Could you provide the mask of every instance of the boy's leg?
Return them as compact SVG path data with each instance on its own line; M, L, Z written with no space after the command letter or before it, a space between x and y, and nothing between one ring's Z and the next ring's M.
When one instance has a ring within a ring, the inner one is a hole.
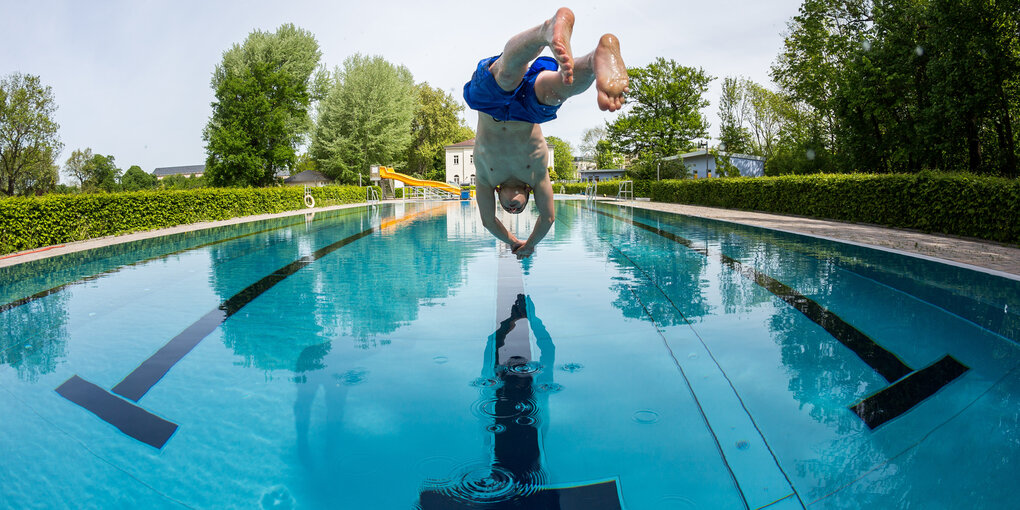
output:
M621 109L624 102L624 93L628 92L629 77L620 53L618 38L610 34L606 34L601 37L595 50L584 56L576 59L573 71L573 80L570 84L559 79L559 73L551 71L542 71L535 80L535 90L537 98L543 105L561 105L567 98L582 93L594 82L598 91L598 103L601 110L614 111Z
M490 66L490 70L501 88L506 91L512 91L517 87L528 70L532 61L548 46L551 50L560 67L559 71L555 73L563 83L571 83L574 64L570 46L570 38L574 21L574 15L570 9L564 7L559 9L553 17L539 25L514 36L506 44L502 55Z

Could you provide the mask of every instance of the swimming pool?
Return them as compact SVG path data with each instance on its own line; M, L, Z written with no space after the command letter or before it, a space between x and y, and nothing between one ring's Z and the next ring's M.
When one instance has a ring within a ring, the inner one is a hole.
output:
M952 265L796 235L602 203L558 201L556 223L534 258L519 263L484 230L469 202L384 204L212 229L88 251L0 269L0 410L0 506L15 508L628 508L1004 508L1011 505L1020 456L1017 397L1020 393L1020 282ZM504 218L516 232L535 218L527 213Z

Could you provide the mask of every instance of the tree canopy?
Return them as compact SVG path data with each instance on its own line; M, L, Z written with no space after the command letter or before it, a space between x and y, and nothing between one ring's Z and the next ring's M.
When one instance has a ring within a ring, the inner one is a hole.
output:
M346 59L341 67L336 69L326 95L320 103L318 121L310 150L321 172L344 183L357 183L359 174L367 178L370 165L380 164L399 168L405 164L408 148L412 140L412 125L417 101L412 74L406 67L392 64L381 57L356 54Z
M224 54L222 62L215 69L212 80L216 101L212 104L213 113L203 134L207 149L206 175L212 184L218 186L263 186L275 182L277 173L289 169L295 164L297 148L303 144L312 124L308 112L317 90L317 78L312 78L321 55L316 41L311 33L286 23L274 33L253 31L242 45L236 44Z
M58 133L59 125L52 119L57 108L51 87L43 85L38 76L15 73L0 79L0 191L8 196L40 193L51 190L57 183L58 169L54 161L62 148Z
M553 150L554 165L552 170L558 179L573 179L575 172L573 150L569 143L555 136L548 136L546 139L547 143Z
M663 157L677 154L693 146L693 139L707 136L709 125L700 110L710 104L704 97L712 78L701 69L683 66L672 60L667 60L661 57L645 67L628 69L630 89L626 110L607 126L608 136L616 149L632 156Z
M474 137L474 132L461 121L460 114L465 108L451 95L440 89L431 87L426 83L420 83L415 86L417 98L417 106L411 122L411 141L408 148L406 169L409 174L432 180L444 180L445 168L445 146L467 140Z
M932 0L875 2L871 0L806 0L790 24L783 50L772 69L772 76L792 103L808 107L811 137L823 144L822 150L833 155L830 171L914 172L924 169L962 170L1018 177L1016 120L1020 114L1020 0Z

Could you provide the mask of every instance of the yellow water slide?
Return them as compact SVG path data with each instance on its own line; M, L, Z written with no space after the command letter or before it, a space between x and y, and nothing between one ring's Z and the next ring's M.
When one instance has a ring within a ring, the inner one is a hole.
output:
M383 166L379 166L379 177L386 179L394 179L411 186L424 186L431 187L459 195L461 190L457 187L443 182L420 179L396 172L391 168Z

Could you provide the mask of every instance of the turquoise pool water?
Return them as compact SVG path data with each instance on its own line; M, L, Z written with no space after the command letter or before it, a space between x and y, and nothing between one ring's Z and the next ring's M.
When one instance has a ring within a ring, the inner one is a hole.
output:
M1012 489L1020 469L1020 372L1020 281L912 257L772 231L607 204L559 201L555 226L532 259L519 263L483 229L470 202L388 204L233 226L132 243L0 269L0 508L563 508L681 509L686 508L1006 508L1016 504ZM534 214L505 217L514 229L526 229Z

